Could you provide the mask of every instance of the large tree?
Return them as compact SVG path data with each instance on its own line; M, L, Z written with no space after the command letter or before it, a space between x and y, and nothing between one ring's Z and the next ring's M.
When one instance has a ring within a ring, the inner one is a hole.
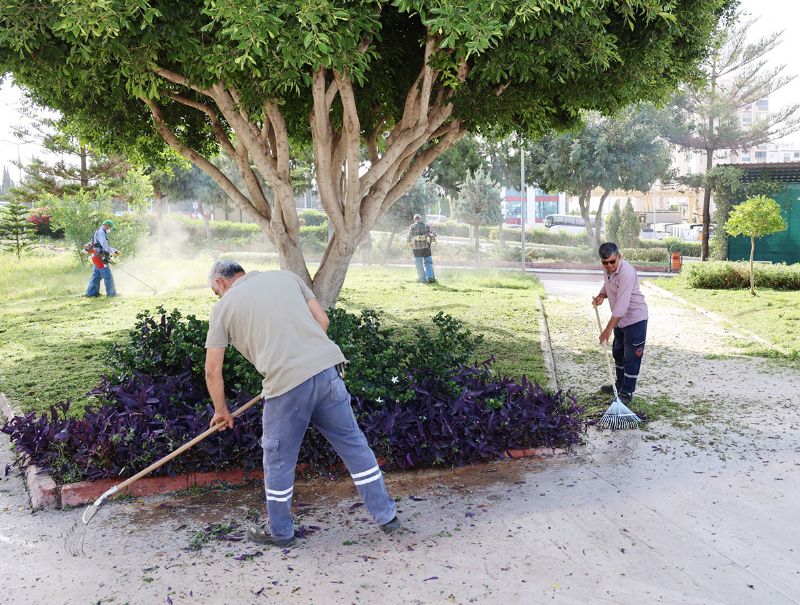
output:
M578 196L580 210L590 242L597 249L601 243L604 202L613 190L648 191L656 180L666 175L670 164L670 153L667 144L661 139L653 116L654 110L649 106L627 108L611 119L597 115L588 115L584 127L576 132L546 135L531 147L530 177L542 188L551 191L563 191ZM602 192L593 225L590 214L591 193L598 187Z
M746 18L740 13L726 21L725 27L718 30L712 38L711 52L702 65L704 79L684 87L664 109L663 134L673 143L683 148L702 152L706 161L706 173L710 172L720 151L748 149L780 138L796 130L800 124L800 104L790 104L748 124L741 122L739 109L766 98L792 80L793 76L784 75L785 65L768 66L768 55L780 44L782 32L777 32L748 43L748 31L755 20ZM709 256L709 234L711 223L710 205L713 183L708 179L704 184L704 195L702 215L703 231L701 258L706 261Z
M378 219L416 180L434 159L466 133L491 129L532 134L575 125L582 109L613 110L640 99L662 98L692 74L706 52L707 39L733 0L612 0L603 2L580 0L465 0L321 0L312 3L298 0L108 0L92 2L17 0L0 3L0 72L11 72L37 101L71 118L95 145L158 152L165 142L209 174L260 225L278 249L282 266L300 274L326 306L335 302L357 244ZM303 258L291 180L292 142L312 146L318 190L334 231L313 281ZM234 159L245 185L238 187L208 159L221 149Z

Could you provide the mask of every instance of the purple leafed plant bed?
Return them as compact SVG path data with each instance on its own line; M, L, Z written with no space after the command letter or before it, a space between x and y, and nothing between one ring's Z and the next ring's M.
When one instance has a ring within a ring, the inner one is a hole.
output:
M493 358L476 365L460 364L473 340L456 320L443 315L433 319L440 332L422 340L434 345L416 349L381 328L373 315L366 313L359 318L339 310L334 313L331 332L346 345L346 354L352 362L346 381L353 395L353 410L377 456L387 461L387 466L405 469L435 465L460 465L503 457L506 451L542 447L566 447L579 443L584 430L583 409L570 394L548 392L523 377L519 382L492 372ZM35 464L61 482L123 477L135 473L207 429L213 411L197 367L201 366L206 325L191 317L184 322L176 311L168 317L162 309L160 320L142 314L128 344L116 347L116 378L106 377L92 393L105 403L89 409L82 418L69 417L69 401L52 407L49 414L16 416L0 429L13 439L21 465ZM212 435L153 474L172 475L188 472L218 471L236 467L255 468L261 466L261 417L258 405L238 419L234 430ZM328 473L341 462L318 431L310 428L298 459L317 472ZM226 383L240 386L240 392L228 396L239 405L251 398L250 391L259 378L245 361L234 355L226 359Z

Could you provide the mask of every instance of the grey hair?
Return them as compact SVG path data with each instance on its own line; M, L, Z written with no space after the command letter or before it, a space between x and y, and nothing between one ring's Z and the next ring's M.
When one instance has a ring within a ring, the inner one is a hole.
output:
M617 256L619 255L619 251L618 247L615 243L611 242L606 242L601 244L598 251L599 255L602 259L608 259L611 255Z
M241 265L235 261L231 260L219 260L214 263L211 268L208 279L209 285L213 285L215 281L219 278L229 279L240 273L245 273L245 272Z

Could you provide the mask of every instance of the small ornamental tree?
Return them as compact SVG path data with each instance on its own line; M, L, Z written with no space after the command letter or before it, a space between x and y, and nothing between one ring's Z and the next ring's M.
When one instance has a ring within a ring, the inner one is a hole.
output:
M455 214L458 219L474 227L474 237L475 253L477 262L479 250L479 226L496 225L502 223L503 219L501 210L502 196L500 187L493 181L490 175L485 173L482 169L478 169L473 176L469 174L459 190L458 196L455 201Z
M622 214L618 202L615 203L606 220L606 241L617 242L619 241L619 236L622 219Z
M24 250L30 249L34 244L35 225L30 222L30 208L13 199L0 209L0 241L3 251L11 251L19 258Z
M774 200L765 196L755 196L734 207L731 211L725 228L728 234L734 236L746 236L751 238L750 265L750 293L755 296L754 277L754 261L755 239L785 230L787 226L781 215L781 209L778 203Z

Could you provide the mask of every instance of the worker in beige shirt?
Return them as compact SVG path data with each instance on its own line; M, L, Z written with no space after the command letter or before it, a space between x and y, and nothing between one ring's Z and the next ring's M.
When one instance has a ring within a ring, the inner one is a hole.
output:
M389 533L400 527L394 501L388 496L381 471L375 457L355 419L350 403L351 399L337 367L346 361L339 347L327 337L328 317L313 293L297 275L288 271L246 272L237 262L226 260L214 263L209 276L210 287L220 299L212 309L206 343L206 383L216 410L210 425L223 424L222 430L233 428L234 422L225 399L222 369L226 347L231 344L262 374L264 403L262 422L262 444L269 532L261 528L249 528L248 539L257 543L287 546L294 541L294 526L290 511L297 458L303 437L309 424L315 426L326 438L344 461L367 508L385 533Z

